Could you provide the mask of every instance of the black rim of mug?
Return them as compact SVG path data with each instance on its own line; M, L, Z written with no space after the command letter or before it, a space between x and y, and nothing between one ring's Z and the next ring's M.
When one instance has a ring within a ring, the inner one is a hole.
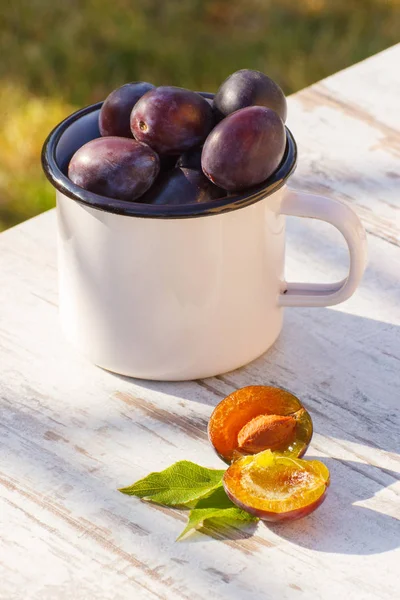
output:
M263 183L239 194L212 200L204 203L177 205L154 205L113 199L90 192L76 185L63 173L56 160L56 153L58 142L65 131L75 122L84 116L100 109L103 103L99 102L79 110L70 115L53 129L44 143L42 151L42 166L45 174L54 187L64 195L86 206L106 212L135 217L169 219L198 217L215 215L232 211L249 206L272 194L282 187L296 168L297 160L297 146L292 134L286 126L287 141L284 157L275 172ZM205 98L213 98L213 94L200 92Z

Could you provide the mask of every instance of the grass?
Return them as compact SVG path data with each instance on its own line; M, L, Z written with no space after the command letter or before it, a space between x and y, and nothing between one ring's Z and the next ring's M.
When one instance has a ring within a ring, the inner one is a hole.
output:
M400 0L167 0L106 0L70 0L62 3L49 0L1 0L0 30L0 112L2 119L0 130L0 230L54 206L54 194L41 172L40 152L43 141L52 127L74 109L102 99L114 88L127 81L142 80L214 92L229 73L244 67L259 69L276 79L288 94L379 51L397 42L400 28Z

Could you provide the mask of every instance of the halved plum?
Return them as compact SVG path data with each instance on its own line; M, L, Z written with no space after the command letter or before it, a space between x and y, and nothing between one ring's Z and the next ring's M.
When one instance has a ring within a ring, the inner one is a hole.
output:
M329 469L322 463L315 460L303 460L277 454L267 450L256 455L239 458L226 471L223 480L224 489L231 500L242 509L264 520L273 522L299 519L313 512L324 500L330 482Z
M218 454L225 462L229 463L239 454L255 454L267 449L275 451L286 456L300 457L304 455L311 440L313 432L311 417L297 397L283 389L267 386L248 386L235 391L220 402L213 411L208 424L208 433L210 441Z

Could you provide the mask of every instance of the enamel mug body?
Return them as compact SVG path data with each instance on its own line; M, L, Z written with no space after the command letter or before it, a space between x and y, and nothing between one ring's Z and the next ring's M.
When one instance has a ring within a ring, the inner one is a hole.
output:
M162 207L118 201L98 196L77 187L66 177L67 164L72 155L82 144L99 135L97 124L99 104L73 114L52 132L44 145L43 162L45 172L57 190L59 301L61 324L67 339L96 365L121 374L141 378L161 380L187 380L208 377L226 372L246 364L262 354L274 343L282 328L284 306L326 306L342 302L354 292L363 274L366 258L365 232L357 216L349 207L335 200L287 189L286 182L296 165L296 144L288 130L288 148L281 166L273 177L250 194L213 201L207 204ZM350 252L350 270L345 280L331 284L300 284L286 282L284 277L285 215L318 218L333 224L345 237Z

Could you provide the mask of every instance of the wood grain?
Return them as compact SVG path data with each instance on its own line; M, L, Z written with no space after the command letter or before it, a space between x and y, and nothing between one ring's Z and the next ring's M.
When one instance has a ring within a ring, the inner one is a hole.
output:
M400 120L397 100L400 95L400 78L397 63L400 53L400 44L380 54L332 76L296 94L289 99L288 124L294 134L299 146L299 166L292 181L295 186L320 193L329 193L355 206L368 231L399 246L400 242L400 215L398 194L400 179Z
M111 600L123 598L229 599L392 599L398 595L399 496L400 304L400 262L398 208L399 154L398 71L392 68L400 59L399 46L298 93L289 100L290 124L300 145L300 162L292 186L336 194L353 205L369 230L370 261L364 280L354 298L334 309L287 309L283 334L269 352L243 369L204 381L175 383L149 382L120 377L91 366L64 343L58 325L54 212L50 212L0 235L0 599L8 600ZM240 386L259 383L278 385L292 390L304 401L313 418L316 432L308 455L321 457L331 470L332 483L326 503L310 517L287 526L258 526L224 535L214 530L196 534L186 542L174 542L184 525L184 515L174 510L145 504L116 490L183 457L217 469L223 466L208 444L205 427L210 413L220 399ZM294 218L288 222L287 268L289 280L338 280L347 270L347 254L339 234L327 225Z

